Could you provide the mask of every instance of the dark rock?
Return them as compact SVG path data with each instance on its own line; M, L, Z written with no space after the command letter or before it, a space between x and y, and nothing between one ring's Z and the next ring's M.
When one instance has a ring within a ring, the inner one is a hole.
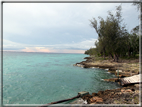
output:
M86 57L83 59L93 59L90 57Z
M117 78L111 78L109 79L104 79L104 81L117 82L120 80Z
M88 68L95 67L94 65L84 64L84 68ZM96 67L97 67L97 66L96 65Z
M99 97L93 97L90 99L90 103L102 103L103 101L103 99Z
M103 96L104 92L105 91L99 91L98 94L98 96L101 96L99 97Z
M93 97L89 94L84 96L83 95L82 99L87 101L88 104L90 104L90 99Z
M130 90L135 91L135 89L133 88Z
M76 66L78 64L82 64L81 61L80 63L76 63Z
M97 96L99 94L96 93L92 93L92 96Z
M109 68L110 71L116 71L116 68Z

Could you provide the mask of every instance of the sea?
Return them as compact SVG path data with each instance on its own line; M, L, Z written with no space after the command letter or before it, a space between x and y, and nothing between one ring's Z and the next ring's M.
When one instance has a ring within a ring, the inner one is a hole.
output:
M84 57L88 57L88 55L82 54L57 53L52 53L20 52L3 52L3 104L45 104L56 101L70 98L76 96L77 96L78 92L85 91L89 92L91 95L93 92L97 93L98 91L102 91L108 89L113 89L120 88L120 87L117 83L109 82L104 81L103 79L114 78L115 76L116 75L110 73L106 70L97 68L83 68L72 65L78 62L85 61Z

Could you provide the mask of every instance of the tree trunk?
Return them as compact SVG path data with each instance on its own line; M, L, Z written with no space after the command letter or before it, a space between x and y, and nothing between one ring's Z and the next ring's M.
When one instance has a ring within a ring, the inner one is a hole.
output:
M105 61L105 53L103 53L103 57Z
M113 60L115 63L116 58L115 53L113 58L115 59Z
M114 62L118 62L119 58L120 57L116 54L114 54Z
M102 58L103 54L101 51L101 54L100 52Z
M110 52L110 56L112 57L113 60L113 56Z
M130 45L129 43L128 50L128 56L129 58L131 54L130 51Z
M117 54L116 54L116 61L117 63L119 59L119 55Z
M105 48L103 48L103 55L105 61Z

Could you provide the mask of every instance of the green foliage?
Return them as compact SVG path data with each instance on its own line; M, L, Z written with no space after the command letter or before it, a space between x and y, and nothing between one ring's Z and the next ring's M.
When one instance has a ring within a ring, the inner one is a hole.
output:
M90 48L89 50L85 51L85 54L90 55L95 55L96 53L96 48Z
M139 104L139 97L137 96L134 97L134 102L135 104Z
M118 61L119 57L126 57L126 56L130 57L134 56L133 57L137 54L139 54L139 45L138 26L132 29L131 33L128 33L127 29L125 28L125 24L122 24L123 18L122 20L121 9L122 11L121 5L117 7L116 8L116 12L117 13L113 14L110 12L108 12L108 15L105 21L102 17L98 17L99 19L99 26L97 21L94 17L93 20L90 20L92 26L96 31L98 35L98 41L96 42L95 43L96 48L92 48L86 51L85 50L85 54L91 55L102 56L105 60L105 56L109 56L113 58L115 60L113 61Z

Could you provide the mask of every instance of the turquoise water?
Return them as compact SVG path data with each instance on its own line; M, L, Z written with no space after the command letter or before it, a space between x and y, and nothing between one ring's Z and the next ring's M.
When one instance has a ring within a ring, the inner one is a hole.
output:
M8 52L4 52L3 57L3 98L4 104L44 104L64 99L70 98L75 96L79 93L77 92L85 91L89 91L89 93L97 92L101 90L112 89L119 88L120 86L115 83L107 82L106 82L101 79L113 78L116 76L115 75L108 73L106 70L94 68L89 68L87 69L74 66L72 65L78 62L80 62L84 60L83 58L88 56L87 55L81 54L62 54L52 53L54 54L48 53L40 53Z

